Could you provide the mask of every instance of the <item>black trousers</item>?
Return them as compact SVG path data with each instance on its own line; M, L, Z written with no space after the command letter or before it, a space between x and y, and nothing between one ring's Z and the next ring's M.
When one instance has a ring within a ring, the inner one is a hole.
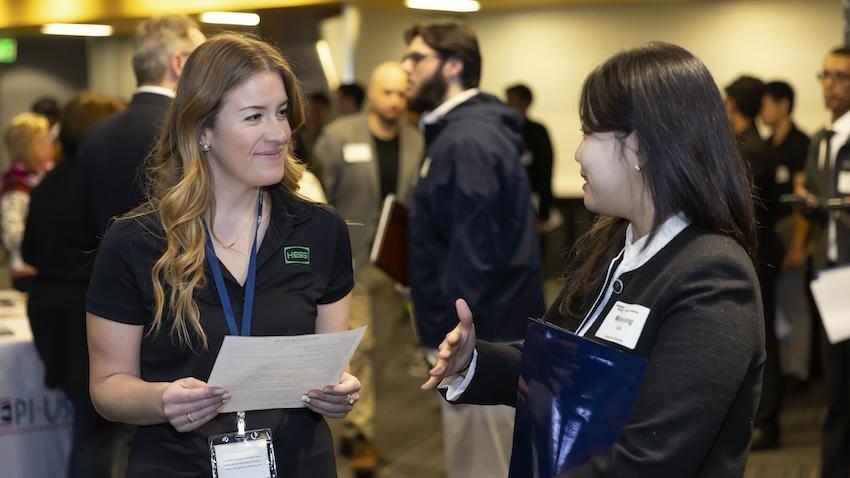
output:
M828 408L822 431L821 460L821 478L848 478L850 474L850 339L836 344L830 344L823 332L821 345L823 361L824 376L826 399Z
M780 434L778 418L781 407L781 372L778 351L778 342L775 331L775 287L779 272L775 267L761 266L758 271L762 298L765 323L766 360L763 373L762 388L758 410L753 425L768 434Z

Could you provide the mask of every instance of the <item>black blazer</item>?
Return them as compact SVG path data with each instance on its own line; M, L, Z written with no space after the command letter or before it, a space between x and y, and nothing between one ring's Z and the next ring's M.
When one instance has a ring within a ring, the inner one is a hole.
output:
M21 248L23 260L39 269L30 286L27 310L36 348L45 366L45 384L51 388L59 388L74 397L88 397L88 361L85 325L85 296L96 246L95 238L83 224L83 208L79 188L78 161L72 156L67 154L58 165L48 173L32 192L26 226Z
M718 478L742 476L748 451L752 424L759 396L764 358L764 329L758 283L752 262L742 248L728 238L689 226L639 269L622 274L623 290L611 298L585 337L646 358L649 362L628 424L610 453L597 456L580 469L558 475L564 477ZM477 367L472 382L457 402L467 403L515 405L518 375L522 358L522 347L479 342ZM595 337L595 333L615 301L644 305L651 310L634 351ZM547 320L557 319L559 300L548 310Z
M850 171L850 141L841 146L836 156L834 168L830 170L827 157L821 165L820 154L821 143L825 141L826 131L821 129L813 136L810 146L805 168L805 187L812 194L821 199L843 197L836 191L836 177L839 171ZM808 211L807 217L813 222L810 237L812 248L813 267L817 270L824 269L827 265L828 216L825 210ZM850 263L850 228L842 220L835 220L836 228L838 255L837 264Z
M95 124L86 134L80 148L79 157L87 225L98 238L103 235L111 218L127 212L142 202L144 198L144 174L145 160L154 144L171 98L160 94L144 92L135 94L125 110Z

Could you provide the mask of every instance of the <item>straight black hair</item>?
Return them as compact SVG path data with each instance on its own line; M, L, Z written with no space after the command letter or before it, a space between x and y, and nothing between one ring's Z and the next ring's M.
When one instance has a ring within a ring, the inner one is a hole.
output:
M533 101L533 94L530 88L524 84L520 83L509 87L505 90L507 95L515 95L523 101L530 105Z
M765 90L765 84L760 80L751 76L740 76L724 89L727 96L733 99L739 112L753 121L760 111L763 97Z
M365 98L365 90L359 83L354 82L352 83L346 83L339 86L338 91L339 95L352 98L358 110L361 109Z
M769 96L775 100L779 100L786 99L789 104L788 114L792 113L793 111L795 95L793 88L787 82L781 81L773 81L765 84L764 89L764 94Z
M694 226L730 237L743 247L751 257L755 257L755 218L746 166L741 157L716 84L704 64L686 49L668 43L651 43L615 55L591 72L583 84L580 100L580 120L584 133L614 132L623 142L630 133L636 133L639 158L655 209L650 240L661 225L671 215L682 213ZM627 223L623 218L601 217L576 243L567 257L564 293L561 310L564 315L581 318L590 306L605 277L604 270L613 256L621 247Z

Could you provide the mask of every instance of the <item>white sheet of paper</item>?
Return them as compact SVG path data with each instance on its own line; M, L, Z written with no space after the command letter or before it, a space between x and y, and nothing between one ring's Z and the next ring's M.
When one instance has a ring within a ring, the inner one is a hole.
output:
M344 332L295 336L252 337L226 336L208 380L209 386L219 386L231 392L231 399L220 412L246 411L281 408L297 408L304 407L301 397L310 390L337 383L364 334L366 326Z
M850 282L850 265L822 272L817 278L811 282L810 286L828 338L830 343L834 344L850 338L850 294L847 293Z

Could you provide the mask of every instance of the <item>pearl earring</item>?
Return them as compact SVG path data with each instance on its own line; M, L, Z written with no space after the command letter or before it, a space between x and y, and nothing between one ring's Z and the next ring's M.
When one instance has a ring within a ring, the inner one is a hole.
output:
M207 152L210 151L210 146L207 144L202 143L204 142L199 142L200 147L201 145L201 149L203 152Z
M633 167L634 171L636 172L640 172L642 168L641 167L640 165L636 164Z

